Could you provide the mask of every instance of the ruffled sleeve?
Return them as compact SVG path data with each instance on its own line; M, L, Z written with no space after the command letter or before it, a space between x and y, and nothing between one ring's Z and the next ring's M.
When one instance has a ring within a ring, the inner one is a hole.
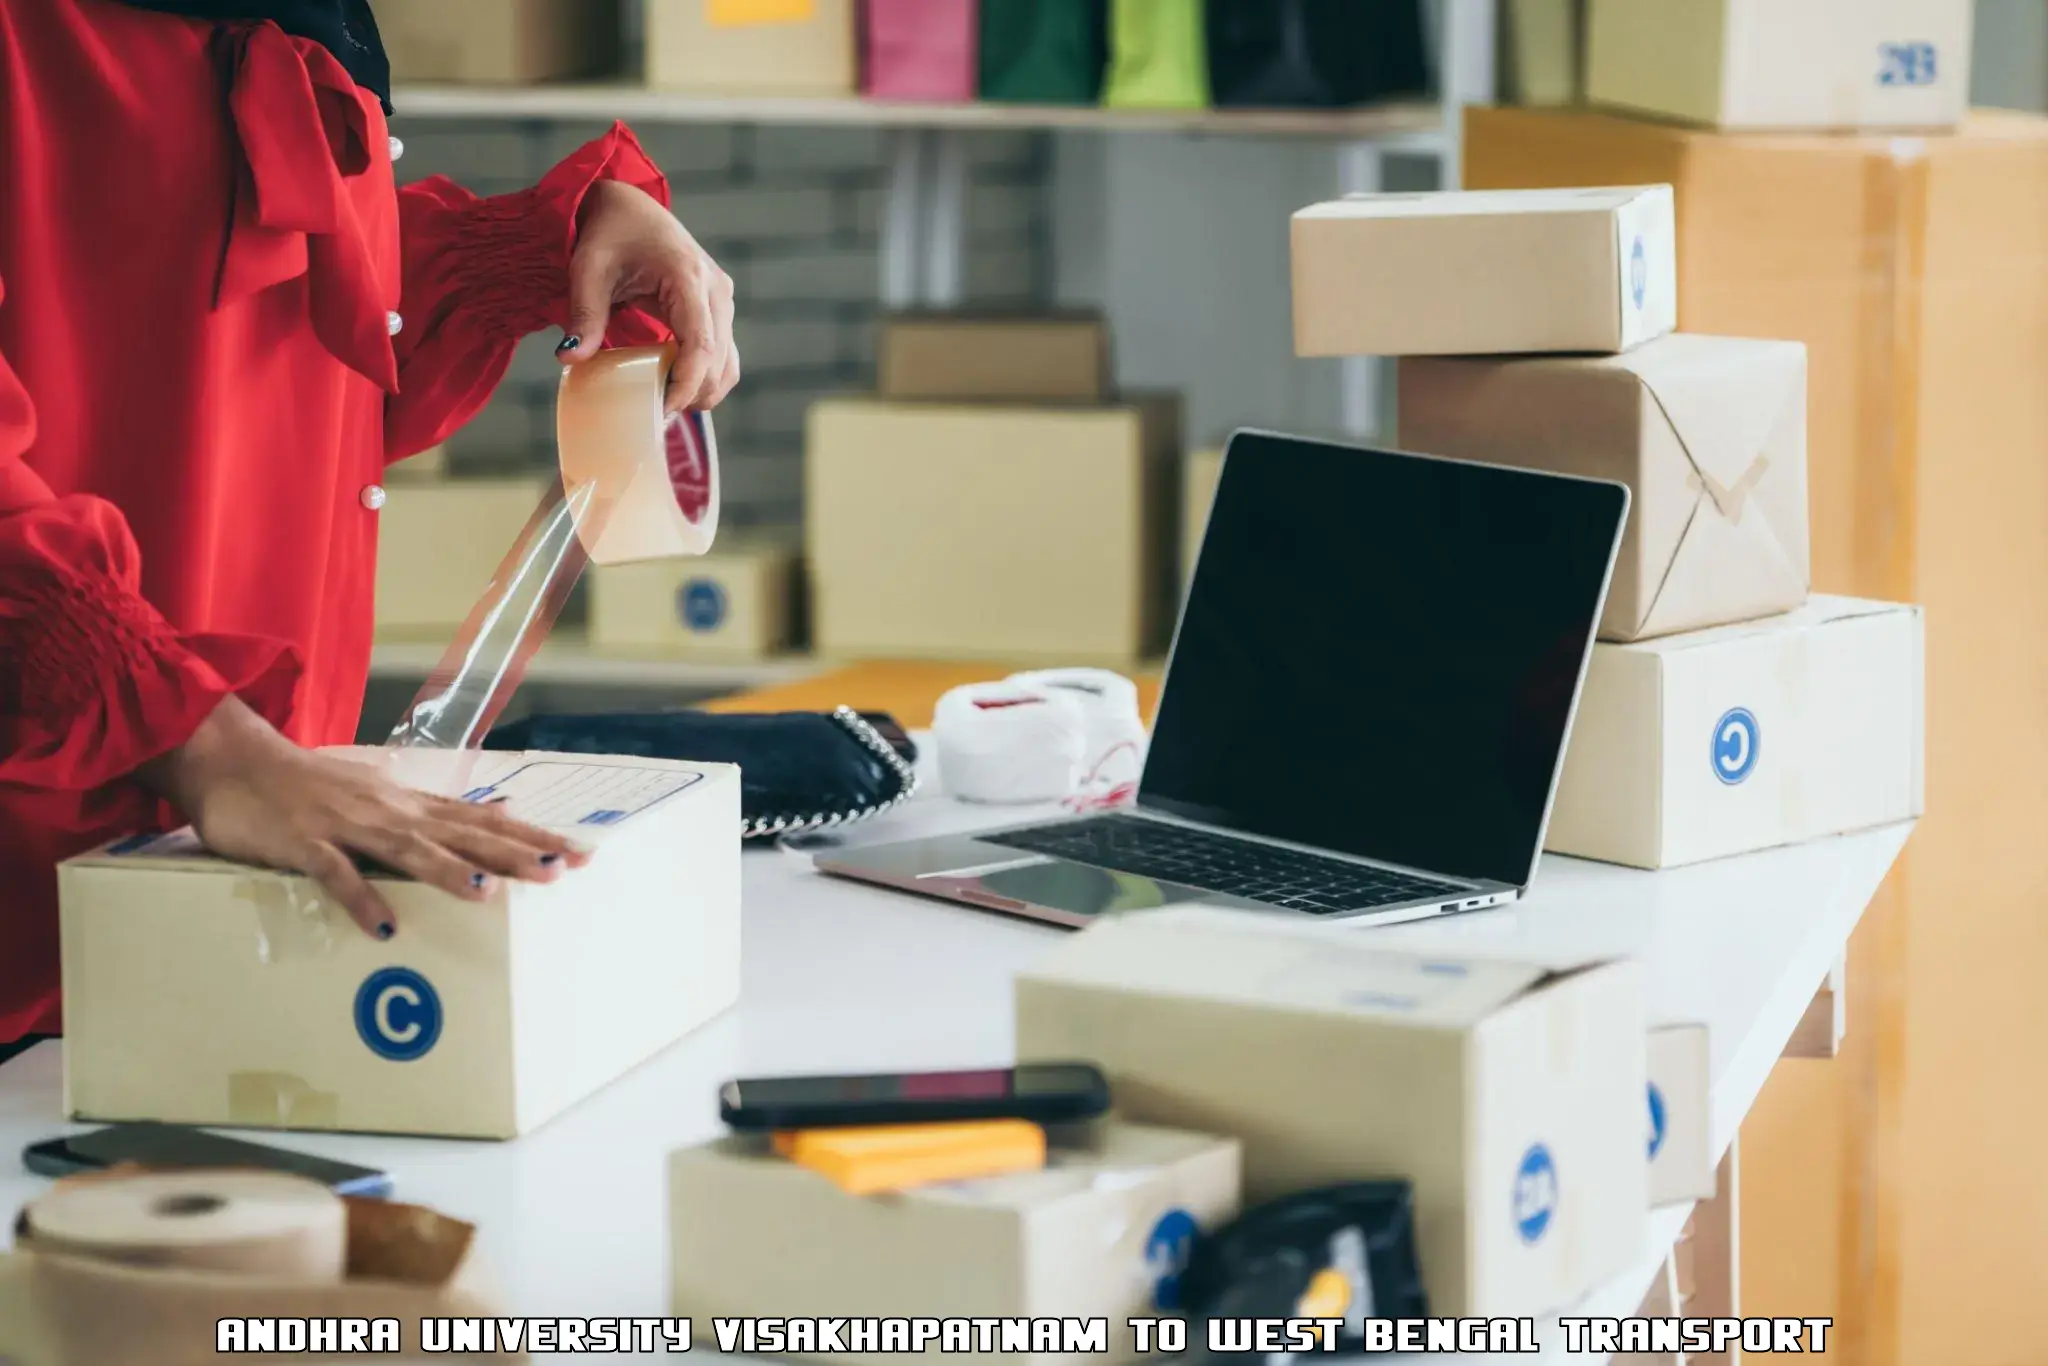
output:
M432 177L399 190L403 269L401 312L405 322L397 341L400 393L387 405L386 457L400 460L443 441L481 409L505 374L517 344L526 335L567 322L569 265L581 206L592 185L611 179L635 185L668 207L669 185L628 128L619 124L570 155L529 191L481 199L445 177ZM650 344L667 338L667 329L636 309L616 315L607 337L611 345Z
M58 498L23 459L35 438L34 408L11 367L0 356L0 789L84 792L106 785L183 743L222 700L235 693L280 727L287 723L300 670L295 650L280 640L177 632L140 594L140 557L127 524L114 505L90 495Z

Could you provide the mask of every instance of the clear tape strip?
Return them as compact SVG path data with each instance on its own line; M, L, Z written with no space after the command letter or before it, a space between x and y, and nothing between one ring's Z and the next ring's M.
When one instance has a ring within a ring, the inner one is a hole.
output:
M476 749L514 695L534 654L545 641L590 560L585 541L595 544L610 508L599 503L594 484L566 493L559 477L550 487L464 625L386 742L402 748Z

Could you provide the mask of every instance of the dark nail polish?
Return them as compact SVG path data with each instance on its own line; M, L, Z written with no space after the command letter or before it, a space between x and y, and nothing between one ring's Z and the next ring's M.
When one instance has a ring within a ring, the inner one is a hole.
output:
M481 872L475 872L471 874L470 883L473 888L481 890L486 884L486 875Z
M543 867L553 867L561 862L561 855L556 853L547 853L540 856L539 861Z
M376 930L377 938L382 941L389 941L394 937L396 932L395 925L387 922L378 926Z
M556 354L559 356L578 349L582 343L579 335L566 335L556 348Z

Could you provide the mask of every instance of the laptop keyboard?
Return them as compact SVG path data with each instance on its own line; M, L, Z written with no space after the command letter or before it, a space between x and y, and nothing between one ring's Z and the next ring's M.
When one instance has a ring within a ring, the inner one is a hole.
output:
M1126 816L1108 816L980 836L983 841L1018 850L1060 857L1093 866L1313 914L1354 912L1438 896L1458 896L1470 890L1464 886L1289 850L1234 837Z

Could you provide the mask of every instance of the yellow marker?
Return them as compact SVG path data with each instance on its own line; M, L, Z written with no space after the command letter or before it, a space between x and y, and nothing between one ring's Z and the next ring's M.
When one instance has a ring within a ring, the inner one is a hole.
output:
M941 1182L983 1178L1043 1168L1047 1141L1040 1126L1018 1119L901 1126L861 1127L777 1133L773 1141L777 1153L830 1179L849 1194L861 1196L901 1191Z
M739 27L810 22L816 15L816 0L707 0L709 23L715 27Z
M1334 1269L1326 1269L1316 1274L1298 1303L1295 1316L1302 1319L1341 1319L1345 1317L1351 1303L1351 1287L1348 1277Z

